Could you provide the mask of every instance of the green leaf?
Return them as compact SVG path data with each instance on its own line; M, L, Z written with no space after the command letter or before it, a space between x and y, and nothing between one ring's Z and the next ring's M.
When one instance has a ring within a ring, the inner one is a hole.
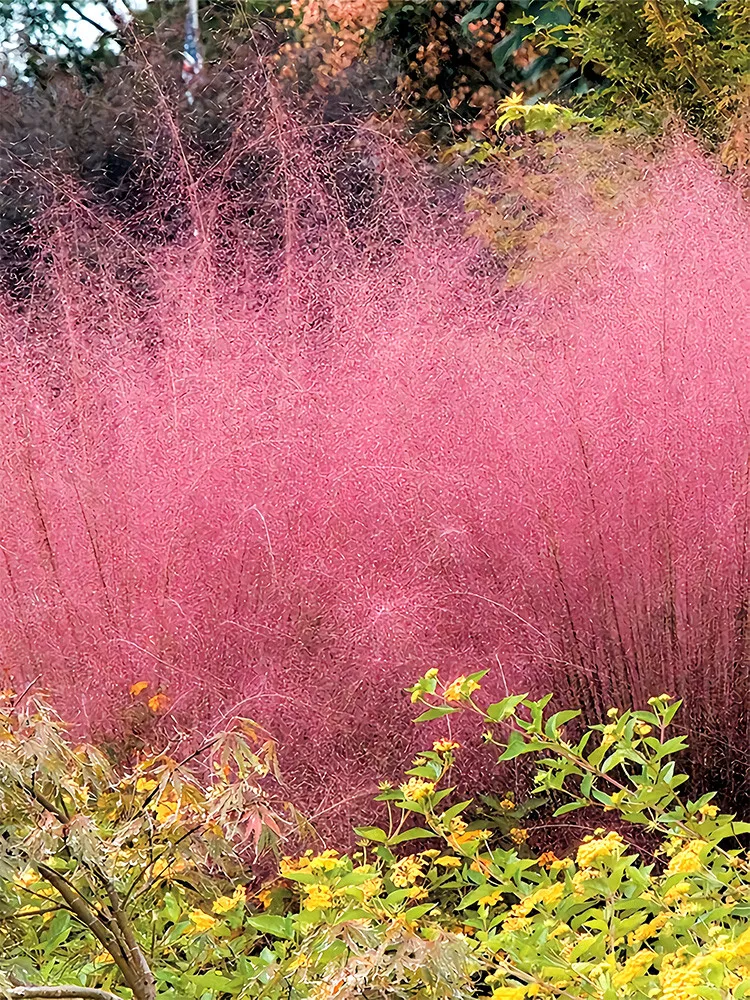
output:
M414 720L415 723L419 723L426 722L441 718L457 711L457 709L447 706L439 706L428 709Z
M397 845L408 841L422 839L434 839L436 836L435 832L422 828L417 827L402 832L389 839L388 842L391 845Z
M585 808L586 804L585 802L577 801L562 805L556 809L553 815L555 817L561 816L567 813L574 811L578 809Z
M364 827L355 827L354 830L355 835L372 841L378 843L386 843L388 839L386 832L380 828L375 826L366 826Z
M290 939L294 937L291 918L270 914L260 914L246 919L245 923L262 933L271 934L272 936Z

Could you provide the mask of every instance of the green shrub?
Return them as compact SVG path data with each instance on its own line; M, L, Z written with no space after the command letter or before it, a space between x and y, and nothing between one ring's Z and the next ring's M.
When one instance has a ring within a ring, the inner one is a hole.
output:
M418 721L433 722L466 711L481 716L486 743L499 748L501 762L532 753L540 766L535 784L542 794L564 799L555 815L596 805L616 818L617 830L600 830L580 843L574 857L527 857L480 821L465 822L470 802L455 801L450 777L458 745L449 735L418 756L398 787L383 785L379 798L388 806L388 824L357 829L361 850L349 855L328 849L282 859L277 876L250 902L240 880L229 884L229 842L243 814L234 772L248 764L241 799L267 774L267 761L235 738L206 793L167 762L150 762L117 783L92 748L71 748L47 713L5 718L0 755L5 832L3 916L0 927L5 992L17 997L46 996L19 983L65 983L144 996L130 981L114 947L81 912L81 904L119 938L118 895L129 914L132 942L125 933L121 950L140 953L162 997L233 997L466 997L491 993L494 1000L518 1000L533 996L606 998L660 996L667 1000L742 1000L750 986L750 868L741 841L750 826L718 812L709 794L690 801L674 760L687 742L670 731L679 703L661 694L644 711L610 711L608 720L573 738L577 710L548 712L549 697L537 701L519 694L483 708L477 703L482 674L456 678L446 685L432 669L410 691L424 709ZM645 856L628 845L629 826L645 827L655 848ZM165 826L147 820L166 794ZM202 832L195 845L188 817L193 810ZM523 830L511 829L511 838L523 844ZM500 801L510 814L516 803ZM155 874L156 857L166 866Z

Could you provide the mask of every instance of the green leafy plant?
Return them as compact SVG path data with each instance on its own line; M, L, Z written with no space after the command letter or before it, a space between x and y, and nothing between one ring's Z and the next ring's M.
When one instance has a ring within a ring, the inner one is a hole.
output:
M460 745L450 734L417 756L399 785L383 784L379 796L390 816L386 825L358 827L359 850L349 855L329 849L282 858L278 871L252 899L213 858L225 858L236 810L223 811L217 852L199 846L183 857L184 869L152 878L146 898L133 907L125 889L122 908L111 901L125 884L116 853L151 850L152 839L130 841L109 813L143 794L138 816L162 800L172 817L191 802L221 802L240 743L234 742L217 774L222 791L196 792L190 779L178 794L173 766L156 778L154 761L116 785L99 786L105 764L89 749L70 748L44 712L5 723L12 738L1 741L4 786L16 788L4 825L9 859L4 868L4 911L0 927L4 992L19 1000L49 997L108 1000L114 987L133 996L316 998L363 997L465 998L491 993L493 1000L523 1000L528 997L602 998L660 996L669 1000L743 1000L750 986L750 866L741 841L750 826L713 806L711 793L690 799L675 759L687 742L671 730L680 705L664 694L639 711L611 709L607 720L573 736L578 710L550 711L550 697L534 700L521 693L481 706L482 671L443 682L432 669L411 688L411 697L423 710L417 721L434 722L468 712L480 716L486 745L497 747L501 762L532 754L538 762L537 789L561 802L555 815L595 806L617 819L617 829L600 828L581 842L570 857L530 856L520 829L509 839L470 801L456 801L451 776ZM122 968L107 970L117 948L66 904L67 883L118 939L118 910L127 911L138 947L156 982L137 994ZM94 817L98 850L79 846L83 815ZM632 825L648 830L653 850L634 850L627 840ZM518 808L508 796L489 804L489 815ZM246 748L238 752L252 762L263 756ZM97 794L83 800L78 783Z

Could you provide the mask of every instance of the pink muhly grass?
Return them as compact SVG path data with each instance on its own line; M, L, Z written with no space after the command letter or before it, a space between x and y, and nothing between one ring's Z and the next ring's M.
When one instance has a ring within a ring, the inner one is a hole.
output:
M640 703L663 690L685 697L696 779L742 784L723 770L744 755L748 734L748 317L747 213L736 192L691 150L679 148L642 183L645 194L624 217L602 223L588 210L593 253L531 280L522 293L504 290L501 266L475 241L464 238L461 213L426 207L424 190L393 170L394 188L381 190L382 210L355 232L316 170L279 137L297 166L280 175L289 213L280 242L222 234L219 215L188 241L149 251L146 268L116 222L65 210L57 220L39 295L25 306L8 303L2 316L0 516L0 650L17 687L38 675L66 713L94 731L117 732L132 683L144 679L168 692L175 726L208 730L236 711L257 719L277 735L292 796L326 828L340 830L363 810L377 778L394 775L425 737L414 733L402 687L434 665L447 677L490 666L489 693L552 687L594 721L611 704ZM482 763L468 778L479 789L493 780Z

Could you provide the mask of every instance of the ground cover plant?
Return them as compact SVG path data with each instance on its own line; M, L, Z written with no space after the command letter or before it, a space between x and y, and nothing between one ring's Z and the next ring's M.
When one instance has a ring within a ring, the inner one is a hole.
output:
M390 824L360 828L361 850L351 855L324 848L282 858L277 875L263 885L246 886L249 869L220 867L247 837L239 822L248 789L257 803L257 782L268 775L267 762L236 737L223 745L216 777L203 792L173 760L151 758L117 775L92 747L73 747L49 712L6 697L2 722L3 890L1 973L4 994L17 999L75 997L103 1000L113 995L203 997L491 996L497 1000L542 996L743 997L750 981L750 927L747 901L750 866L741 842L750 825L718 811L711 792L691 800L675 764L687 741L671 731L680 704L666 694L652 698L644 710L610 708L605 721L570 739L578 710L550 711L550 697L535 701L520 693L482 706L481 673L444 678L433 668L412 687L412 700L424 709L419 721L448 723L464 711L477 714L502 762L529 754L538 760L536 788L559 798L558 816L597 804L620 830L597 830L579 843L574 856L525 856L476 822L465 822L468 801L457 801L451 779L460 744L447 735L419 754L397 787L384 783L379 797L390 805ZM650 849L632 850L628 832L639 825L650 832ZM280 834L278 822L266 812L273 834ZM160 827L147 818L162 809ZM254 841L266 823L252 827ZM523 831L511 830L518 845Z

